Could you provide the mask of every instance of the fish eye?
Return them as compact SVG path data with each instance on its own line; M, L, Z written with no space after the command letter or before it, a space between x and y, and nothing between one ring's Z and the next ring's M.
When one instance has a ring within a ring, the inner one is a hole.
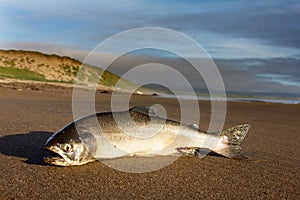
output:
M63 147L64 151L69 152L73 151L72 150L72 145L68 144L65 144Z

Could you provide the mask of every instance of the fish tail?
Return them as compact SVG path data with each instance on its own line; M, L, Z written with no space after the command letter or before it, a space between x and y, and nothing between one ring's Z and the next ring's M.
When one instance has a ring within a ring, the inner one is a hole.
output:
M213 150L213 152L229 158L245 158L245 156L241 148L241 142L242 142L251 126L250 124L243 124L228 129L223 131L222 132L220 136L220 141L218 145L217 144Z

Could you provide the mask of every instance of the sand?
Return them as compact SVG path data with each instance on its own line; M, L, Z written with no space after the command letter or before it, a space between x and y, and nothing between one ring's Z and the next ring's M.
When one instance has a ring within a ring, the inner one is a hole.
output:
M109 167L100 162L91 163L83 166L71 167L60 167L43 164L43 157L48 155L43 148L45 142L51 134L73 120L72 113L71 88L49 88L45 87L41 88L0 88L0 178L0 199L134 199L258 199L299 199L300 161L299 151L300 147L299 133L300 123L300 105L292 105L252 102L229 102L226 120L224 127L228 128L241 123L251 123L252 127L244 141L242 146L249 159L243 160L236 160L213 156L207 156L201 159L194 157L182 157L170 165L159 170L147 173L125 173ZM177 100L143 96L134 96L131 105L150 105L154 103L162 103L170 112L170 117L178 120L179 114L174 108L177 104ZM208 125L210 116L210 102L200 101L201 121L200 126L205 129ZM97 111L106 111L110 109L110 94L98 94ZM130 158L125 158L124 162L131 163Z

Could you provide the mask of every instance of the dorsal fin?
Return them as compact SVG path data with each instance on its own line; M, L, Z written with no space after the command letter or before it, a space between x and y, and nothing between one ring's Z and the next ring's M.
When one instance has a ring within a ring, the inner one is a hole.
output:
M154 107L146 106L135 106L137 107L133 107L129 110L131 110L145 114L151 116L156 116L156 109Z
M197 124L191 124L189 125L188 126L194 129L197 129L198 131L199 127Z

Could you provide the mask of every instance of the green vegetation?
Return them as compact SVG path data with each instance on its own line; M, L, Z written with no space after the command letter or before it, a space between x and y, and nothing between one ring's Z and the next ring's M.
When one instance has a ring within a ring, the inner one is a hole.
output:
M102 85L110 87L115 87L117 83L119 84L118 87L127 88L129 88L135 86L134 84L127 80L123 79L117 75L114 74L109 71L103 71L103 69L97 67L86 65L84 65L84 70L80 71L80 72L77 76L78 80L82 81L86 80L90 82L94 83L98 82L99 85Z
M14 60L4 60L3 63L4 64L11 67L15 66L15 64Z
M0 67L0 77L7 78L11 78L25 80L30 80L46 82L50 82L65 83L73 83L73 81L65 81L53 80L49 80L44 77L44 75L31 71L27 69L20 69L12 67Z
M39 65L38 63L38 67L41 67L46 65L44 63L40 63Z
M63 69L66 73L68 76L72 76L70 75L76 76L79 70L79 67L73 66L74 65L63 64L58 65L63 68Z
M31 71L27 69L21 69L13 67L0 67L0 77L11 78L26 80L32 80L48 82L72 83L73 83L73 81L69 81L69 82L65 81L51 80L47 80L44 76L44 75ZM106 71L102 74L102 78L99 82L100 84L112 87L119 81L120 77L116 76L116 75L111 73L111 72ZM71 75L71 73L75 76L79 69L73 66L61 64L60 66L63 67L64 71L70 75ZM97 79L100 77L96 76L102 73L96 73L89 77L95 80L99 80Z
M29 70L27 69L20 69L12 67L0 67L0 77L11 78L27 80L48 81L47 80L43 75Z
M102 75L102 79L100 81L101 84L108 86L114 87L120 78L121 77L116 76L116 75L109 72L108 71L104 71Z

